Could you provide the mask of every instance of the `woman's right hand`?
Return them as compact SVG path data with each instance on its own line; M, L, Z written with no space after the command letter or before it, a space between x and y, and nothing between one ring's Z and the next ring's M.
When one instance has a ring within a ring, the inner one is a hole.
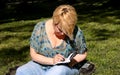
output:
M56 54L53 58L53 64L56 64L57 63L65 60L64 56L63 56L60 54Z

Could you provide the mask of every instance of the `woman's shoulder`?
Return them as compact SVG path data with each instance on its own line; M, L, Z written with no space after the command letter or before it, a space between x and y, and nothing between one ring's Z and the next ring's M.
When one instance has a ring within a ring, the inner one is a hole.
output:
M36 25L34 26L34 30L40 30L44 29L45 25L45 21L43 21L36 23Z
M41 21L37 23L36 23L35 27L40 28L41 28L45 27L46 23L50 20L51 20L49 17L48 19Z
M40 28L38 27L44 27L45 23L45 21L41 21L39 22L34 26L36 27Z

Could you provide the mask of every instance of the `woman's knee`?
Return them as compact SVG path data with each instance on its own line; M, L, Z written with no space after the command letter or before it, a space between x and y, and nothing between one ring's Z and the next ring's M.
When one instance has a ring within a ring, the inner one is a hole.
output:
M21 66L22 67L18 67L16 71L16 75L25 75L25 69Z

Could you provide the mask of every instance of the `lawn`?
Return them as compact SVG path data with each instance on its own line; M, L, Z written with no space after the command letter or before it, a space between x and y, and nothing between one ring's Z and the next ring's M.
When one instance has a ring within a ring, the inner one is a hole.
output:
M95 73L92 74L95 75L119 75L120 73L120 54L119 56L120 50L120 20L115 13L115 15L113 14L117 11L111 12L104 11L104 13L94 14L95 13L97 13L97 11L94 11L93 14L94 15L88 14L83 14L79 15L78 24L78 25L83 31L85 36L88 49L88 55L87 59L91 61L96 65L96 69ZM4 75L7 71L8 73L8 69L15 66L21 65L29 61L30 60L29 51L29 40L30 36L35 24L40 21L45 19L47 18L39 18L41 19L29 20L22 20L5 23L0 24L0 67L0 75Z

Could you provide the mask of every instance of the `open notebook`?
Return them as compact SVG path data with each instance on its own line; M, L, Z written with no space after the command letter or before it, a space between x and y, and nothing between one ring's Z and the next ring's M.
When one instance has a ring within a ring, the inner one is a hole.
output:
M69 63L77 53L76 51L72 53L65 59L65 60L57 63L54 65L60 65Z

